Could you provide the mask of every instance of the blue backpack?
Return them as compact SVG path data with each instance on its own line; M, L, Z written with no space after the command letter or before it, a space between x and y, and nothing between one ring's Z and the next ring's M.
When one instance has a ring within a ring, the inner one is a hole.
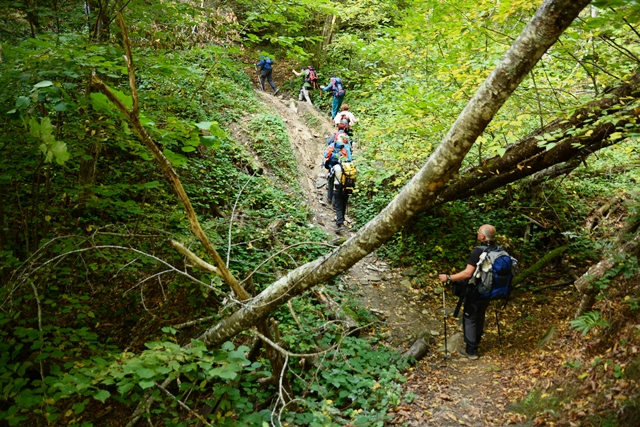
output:
M272 69L272 65L274 61L271 58L267 57L262 57L259 63L258 64L261 70L270 70Z
M344 96L346 92L346 91L342 82L340 78L336 77L332 77L331 80L332 87L332 91L333 95L337 97Z
M512 289L512 283L514 276L514 268L518 262L513 258L500 246L489 246L483 250L471 280L474 282L482 299L490 300L501 299L508 299Z

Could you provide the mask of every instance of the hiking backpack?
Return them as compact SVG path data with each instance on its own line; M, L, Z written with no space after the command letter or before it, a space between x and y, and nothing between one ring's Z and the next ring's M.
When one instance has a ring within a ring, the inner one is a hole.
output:
M357 178L357 170L355 166L352 162L345 162L341 163L342 173L340 178L341 184L343 188L344 193L349 195L353 193L353 192Z
M274 61L270 58L268 57L264 58L262 58L261 63L262 61L261 70L270 70L272 69L272 65Z
M338 146L336 144L338 143L333 143L333 146L330 144L325 157L326 159L325 164L325 168L330 169L334 166L341 163L341 157L348 157L348 153L343 143Z
M345 125L347 130L351 129L350 128L350 121L346 114L342 113L339 114L341 114L340 123L344 124Z
M344 86L340 78L336 77L332 77L331 80L332 89L333 95L337 97L344 96L346 92L344 88Z
M314 88L317 86L318 77L316 72L314 68L311 66L309 66L307 67L308 73L307 77L309 82L313 84Z
M490 300L501 299L508 299L512 289L512 283L514 276L514 268L517 263L501 246L489 246L483 250L471 280L477 287L478 292L482 299Z

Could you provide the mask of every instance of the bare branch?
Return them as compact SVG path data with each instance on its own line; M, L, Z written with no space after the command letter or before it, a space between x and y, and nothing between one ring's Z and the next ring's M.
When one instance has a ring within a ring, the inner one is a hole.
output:
M110 245L102 245L100 246L94 246L87 248L78 249L66 252L50 259L45 262L31 271L31 274L58 260L68 256L69 254L81 253L93 250L106 249L113 249L131 251L140 255L151 258L174 272L183 276L201 285L206 287L216 293L224 295L220 290L208 284L201 281L185 272L180 270L163 260L155 256L133 248L129 247ZM26 281L30 275L28 275L22 279L22 282ZM219 301L216 297L216 301L219 302Z
M331 248L335 248L335 246L327 243L319 242L305 241L307 242L300 242L286 247L272 255L266 259L251 272L240 284L244 284L250 278L265 264L277 256L284 252L285 252L294 247L304 245L313 245L326 246Z
M172 394L165 388L161 385L156 383L155 386L161 390L177 403L183 408L187 410L190 415L194 416L207 426L212 427L214 426L207 422L205 418L201 415L192 410L192 409Z
M201 318L190 321L175 325L171 326L172 328L177 329L182 329L186 327L191 326L195 324L207 321L215 318L217 316L208 316Z
M179 242L172 239L170 241L172 245L175 249L194 263L196 267L202 270L210 272L222 277L220 270L200 258Z
M183 205L192 231L205 248L219 270L223 279L240 300L248 299L249 295L242 287L237 280L231 273L205 233L200 224L194 209L180 179L169 161L146 131L140 122L134 71L130 45L124 20L118 11L118 18L123 34L123 42L127 58L126 61L129 73L129 80L133 101L133 109L129 110L95 74L92 75L92 84L110 100L125 116L146 147L150 150L168 179L180 201Z

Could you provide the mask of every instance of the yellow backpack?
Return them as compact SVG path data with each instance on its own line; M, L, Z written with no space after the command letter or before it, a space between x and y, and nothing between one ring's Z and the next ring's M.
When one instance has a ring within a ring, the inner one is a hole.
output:
M341 164L342 168L342 173L340 179L343 190L346 194L352 194L354 189L357 178L357 170L355 166L352 162L344 162Z

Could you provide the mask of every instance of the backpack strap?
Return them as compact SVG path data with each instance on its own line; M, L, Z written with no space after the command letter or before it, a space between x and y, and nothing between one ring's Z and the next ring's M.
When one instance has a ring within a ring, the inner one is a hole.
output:
M468 293L468 286L467 288L467 292L462 296L460 296L455 308L453 315L454 318L457 318L459 315L460 310L463 302L466 298L466 294Z

